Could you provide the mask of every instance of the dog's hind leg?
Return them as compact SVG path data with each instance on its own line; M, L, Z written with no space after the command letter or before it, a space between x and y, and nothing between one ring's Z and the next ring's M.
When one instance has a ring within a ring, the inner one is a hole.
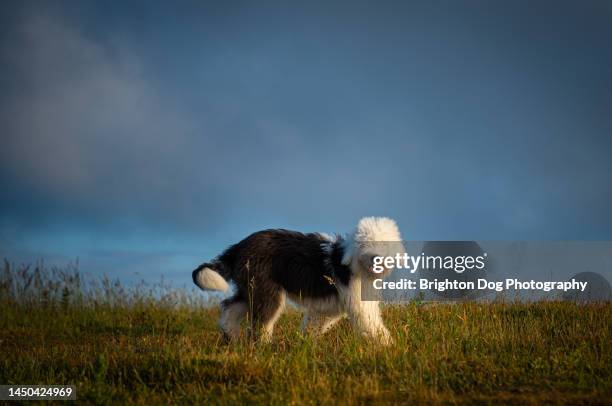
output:
M234 296L223 301L221 305L222 310L219 325L225 337L230 340L240 337L240 324L242 319L246 316L248 309L247 304L241 298Z
M279 289L275 292L267 296L254 297L253 310L253 317L254 325L260 327L260 340L264 342L270 342L271 340L274 327L285 307L286 294L284 290Z

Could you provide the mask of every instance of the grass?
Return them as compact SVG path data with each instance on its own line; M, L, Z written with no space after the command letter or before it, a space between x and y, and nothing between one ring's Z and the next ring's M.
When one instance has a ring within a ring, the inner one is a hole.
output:
M162 287L135 286L129 289L107 279L85 284L76 270L45 270L40 267L15 269L6 263L0 278L0 384L74 384L79 401L98 404L113 403L153 404L184 403L348 404L359 403L535 403L612 404L612 306L608 303L581 305L564 302L512 303L462 303L454 305L426 305L414 303L384 307L383 316L397 343L388 349L355 337L346 320L319 340L302 336L299 331L300 313L291 311L279 320L272 344L254 344L246 340L230 345L223 343L216 327L218 309L208 307L203 295Z

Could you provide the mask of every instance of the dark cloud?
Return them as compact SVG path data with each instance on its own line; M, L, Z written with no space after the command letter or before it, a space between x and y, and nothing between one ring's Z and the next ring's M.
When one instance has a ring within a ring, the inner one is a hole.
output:
M73 257L93 246L130 244L153 255L159 250L199 253L198 244L205 245L206 256L253 229L278 226L335 231L347 230L362 215L378 214L396 217L408 239L604 239L612 237L611 137L612 121L606 107L611 105L612 12L606 3L476 3L436 5L425 2L371 6L362 4L290 7L285 5L223 6L186 2L171 8L164 3L107 4L59 2L5 6L2 15L0 120L2 136L0 155L0 241L5 248L1 254L60 251ZM76 244L72 234L94 236Z

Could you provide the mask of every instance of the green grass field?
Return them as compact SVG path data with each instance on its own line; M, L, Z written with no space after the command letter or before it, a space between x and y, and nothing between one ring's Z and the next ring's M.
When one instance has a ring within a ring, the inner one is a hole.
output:
M395 339L395 346L384 348L355 336L346 320L319 340L303 336L299 331L300 313L292 310L280 319L272 344L254 344L245 339L232 345L224 344L216 327L217 308L206 308L202 297L166 288L127 288L107 280L85 286L76 271L46 271L39 269L13 269L6 264L0 280L0 384L75 384L78 400L93 403L134 403L138 404L201 403L343 404L364 403L515 403L522 404L563 403L612 404L612 306L608 304L579 305L559 302L521 303L465 303L453 305L427 305L416 303L384 307L384 318Z

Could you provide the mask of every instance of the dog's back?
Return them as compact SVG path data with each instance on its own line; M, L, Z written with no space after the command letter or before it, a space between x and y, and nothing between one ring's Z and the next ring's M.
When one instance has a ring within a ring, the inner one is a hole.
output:
M340 248L339 241L330 239L318 233L303 233L281 229L271 229L254 233L225 250L213 263L204 264L198 269L207 268L217 271L224 279L233 281L240 293L245 293L249 290L269 290L279 286L292 296L317 297L323 297L336 294L336 290L329 282L333 277L333 270L329 264L326 245L334 244Z

